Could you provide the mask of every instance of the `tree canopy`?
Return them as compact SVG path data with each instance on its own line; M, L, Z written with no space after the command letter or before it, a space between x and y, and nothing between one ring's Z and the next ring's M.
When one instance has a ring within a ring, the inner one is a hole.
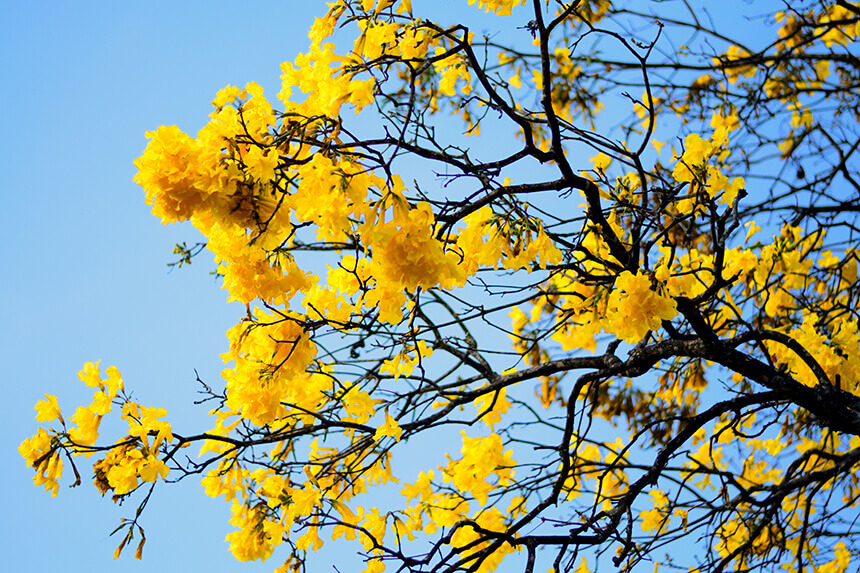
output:
M138 505L118 526L117 557L130 545L142 556L146 502L161 488L181 480L200 479L206 494L230 504L230 549L237 560L276 559L277 572L313 570L313 554L341 537L355 549L348 571L469 572L512 571L771 571L843 573L860 561L860 338L857 271L860 200L860 4L842 1L694 3L639 0L470 0L482 27L449 22L445 10L402 0L335 0L309 30L309 50L282 64L277 109L256 83L219 90L207 123L193 138L175 126L158 127L135 165L146 203L163 223L190 221L206 240L176 246L176 267L210 250L228 299L245 305L245 316L229 331L223 382L197 380L213 425L183 435L164 409L138 402L115 367L86 362L77 377L94 390L93 401L69 414L52 394L35 404L41 428L18 449L36 473L34 481L56 496L65 465L80 483L90 476L100 493ZM100 435L101 421L109 416L125 431Z

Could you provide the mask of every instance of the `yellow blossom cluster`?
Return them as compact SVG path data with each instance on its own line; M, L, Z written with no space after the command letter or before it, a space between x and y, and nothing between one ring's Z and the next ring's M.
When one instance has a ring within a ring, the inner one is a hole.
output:
M346 57L335 55L333 43L312 44L308 52L297 57L294 62L285 62L281 65L282 77L282 87L277 97L285 107L285 112L310 117L321 115L331 118L339 117L342 105L349 103L355 107L356 113L372 102L375 82L372 78L362 80L353 78L351 74L346 73L339 75L333 74L333 69L343 67L349 61ZM296 88L308 96L300 103L294 103L293 96Z
M481 438L471 438L461 431L462 438L461 458L456 460L449 458L449 464L445 469L444 478L452 483L459 491L471 493L481 506L487 503L488 494L499 486L508 485L515 474L513 468L516 464L512 457L512 450L503 451L502 440L498 434L494 434Z
M158 419L166 415L166 409L141 406L122 394L125 385L117 367L111 366L106 369L106 377L102 377L99 362L87 362L77 376L85 385L96 388L91 405L79 407L69 419L73 426L68 427L55 396L47 395L36 403L37 420L41 422L60 422L61 430L40 428L34 436L25 440L19 448L19 452L36 471L34 481L56 495L63 468L62 455L90 457L94 450L93 446L99 435L99 428L102 418L111 412L114 401L122 403L122 418L127 421L129 428L126 437L118 441L115 448L109 450L106 456L93 464L96 488L103 493L113 489L115 496L122 496L137 488L140 481L155 482L159 476L165 478L169 469L157 453L163 442L171 442L173 437L169 423Z
M108 451L105 457L93 464L96 488L103 494L112 490L115 496L122 496L136 489L142 482L155 482L159 476L163 479L167 477L169 470L166 464L153 453L157 448L125 446Z
M306 371L316 356L316 346L304 330L299 316L293 313L267 313L257 309L256 321L250 326L240 323L227 332L231 349L221 357L226 361L233 361L233 367L225 369L222 374L226 382L227 394L226 408L259 426L270 424L291 413L284 403L294 403L299 412L315 412L326 400L323 392L331 382L324 377L307 376Z
M380 368L380 373L392 375L395 381L401 376L407 376L411 375L416 366L420 364L422 360L429 358L433 352L433 348L424 341L420 339L416 345L404 348L392 358L386 361Z
M487 12L494 12L498 15L510 15L513 7L525 4L525 0L469 0L469 5L474 5L477 3L478 8L482 8Z
M853 10L847 6L836 3L827 6L818 19L820 27L816 29L816 34L827 47L837 45L846 46L860 38L860 24L856 17L856 4Z
M491 392L485 392L473 401L481 420L484 424L491 426L501 421L503 417L511 406L511 404L507 397L507 388L503 386L500 390Z
M33 480L35 486L44 485L46 491L50 491L52 496L56 496L59 488L59 481L62 477L63 464L60 453L56 451L55 437L49 434L45 429L40 427L35 435L24 440L18 449L19 454L23 457L28 465L34 469L36 473Z
M407 208L403 200L398 198L394 202L391 221L379 221L365 227L362 233L363 240L373 252L370 273L376 280L377 284L396 291L419 288L428 289L440 284L448 288L462 284L465 279L456 253L445 249L443 243L434 237L435 218L428 203L420 203L414 208Z
M676 303L672 298L652 288L650 277L644 274L633 274L624 270L615 281L615 289L609 296L606 325L607 330L619 338L631 343L635 343L642 339L648 331L659 329L663 320L671 320L677 313Z
M730 182L718 167L708 163L712 157L719 157L721 148L728 142L728 133L737 127L737 117L715 115L711 124L715 129L709 141L694 133L690 134L685 138L683 155L676 156L676 163L673 169L673 176L676 182L690 184L688 197L677 203L677 210L683 214L692 213L702 208L697 194L703 190L710 199L718 199L728 206L732 206L739 192L744 188L745 182L743 178L737 177Z

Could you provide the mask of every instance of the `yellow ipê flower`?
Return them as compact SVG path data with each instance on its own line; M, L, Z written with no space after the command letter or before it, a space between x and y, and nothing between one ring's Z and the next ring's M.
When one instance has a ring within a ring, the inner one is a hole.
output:
M40 422L50 422L58 419L62 422L62 418L56 395L49 395L45 394L45 400L38 400L35 406L37 413L36 420Z
M635 343L642 339L648 331L659 329L663 320L670 320L677 315L677 305L672 298L653 289L650 277L639 272L635 275L625 270L615 281L615 289L610 295L607 313L606 330L628 343Z
M402 430L399 424L393 417L389 415L387 408L384 413L385 417L385 423L377 428L374 437L374 439L378 441L387 436L393 437L395 441L399 441L402 434Z

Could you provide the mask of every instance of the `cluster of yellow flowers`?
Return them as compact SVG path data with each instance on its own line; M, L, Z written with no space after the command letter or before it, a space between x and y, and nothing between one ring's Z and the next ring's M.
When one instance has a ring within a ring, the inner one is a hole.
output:
M486 12L492 11L499 15L510 15L513 7L525 4L525 0L469 0L469 4L472 5L477 4L479 8L484 8Z
M170 471L166 464L153 453L157 449L141 448L128 446L110 450L104 458L93 464L95 478L94 483L100 493L104 494L112 490L115 496L121 496L135 490L142 482L156 482L159 476L164 479Z
M107 378L102 378L98 362L87 362L77 376L88 386L96 388L91 405L79 407L69 421L73 425L69 427L63 417L56 396L48 395L36 404L37 420L41 422L59 422L63 430L39 429L36 435L24 441L18 451L37 472L34 481L56 495L63 468L62 455L89 457L96 449L94 445L99 435L101 419L111 411L114 403L122 403L121 417L127 421L129 427L127 435L118 441L113 449L108 450L106 456L93 464L96 488L102 493L112 490L117 497L135 490L142 482L155 482L159 476L164 480L170 468L158 456L160 444L173 440L170 424L158 418L166 416L166 409L141 406L123 394L124 384L118 369L112 365L106 369Z
M745 184L744 178L736 177L730 182L717 165L710 164L713 158L718 162L728 141L730 132L738 127L738 119L734 116L715 113L711 122L714 131L709 141L694 133L685 137L683 153L675 158L676 162L672 173L676 182L689 184L688 198L677 202L677 210L684 215L703 209L698 197L699 192L705 192L710 199L718 198L723 203L731 207Z

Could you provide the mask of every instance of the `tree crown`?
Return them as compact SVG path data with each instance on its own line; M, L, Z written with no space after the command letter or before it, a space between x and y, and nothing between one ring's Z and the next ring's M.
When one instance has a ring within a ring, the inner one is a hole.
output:
M122 521L118 556L137 534L143 552L142 509L157 486L200 476L206 494L230 503L230 550L238 560L268 559L277 550L283 572L300 569L329 536L355 542L365 571L495 571L504 561L524 570L585 571L621 569L845 572L860 549L855 528L860 452L860 334L857 311L858 112L860 6L843 1L746 6L755 33L734 34L702 7L655 2L471 0L487 13L484 33L419 12L408 0L336 0L310 30L308 51L283 64L277 110L256 83L219 90L208 123L193 138L175 126L158 127L136 165L146 202L164 223L190 221L205 237L205 245L176 245L178 267L210 249L229 299L246 305L246 314L229 332L222 386L201 383L214 426L192 436L176 434L163 409L135 401L116 367L87 362L78 377L94 390L93 401L65 419L54 395L35 404L41 428L18 449L36 472L34 481L56 496L65 459L82 482L77 465L94 454L94 486L114 499L140 498L135 518ZM99 438L101 420L118 414L127 430L112 441ZM417 448L427 450L415 467L402 459Z

